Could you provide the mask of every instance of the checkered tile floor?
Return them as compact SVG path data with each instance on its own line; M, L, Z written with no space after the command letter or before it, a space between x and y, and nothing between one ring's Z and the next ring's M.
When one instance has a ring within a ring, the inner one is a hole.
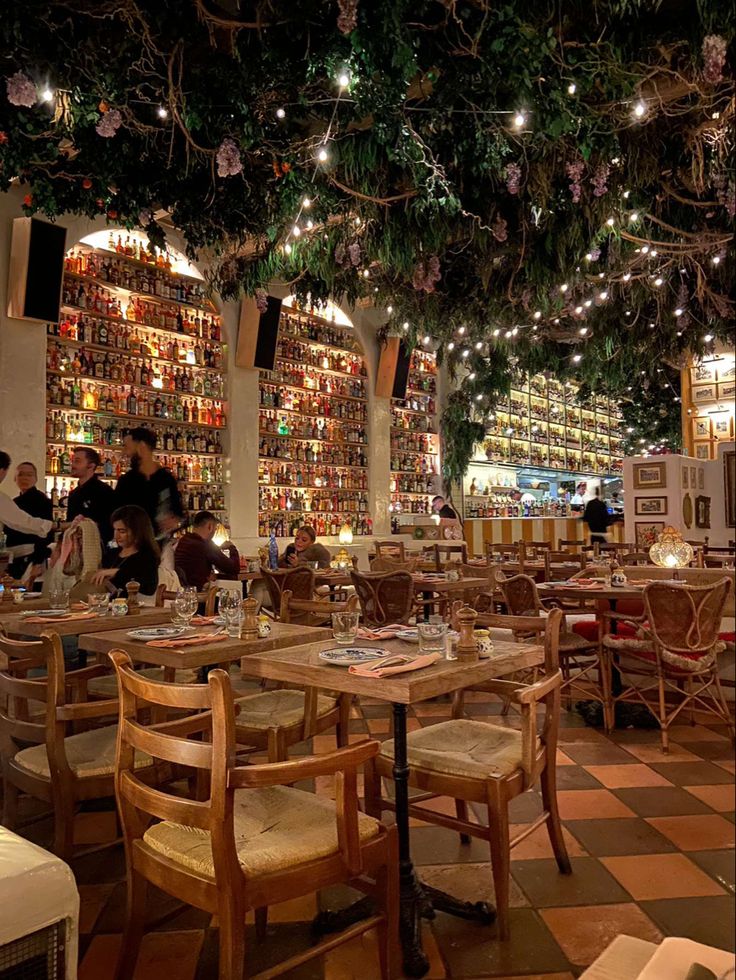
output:
M559 800L574 875L560 877L543 828L512 851L512 937L508 943L497 942L494 929L440 914L424 927L424 944L431 961L430 978L572 980L621 932L656 942L666 935L681 935L724 948L734 949L734 754L725 729L702 724L672 728L670 756L662 756L658 731L627 730L608 737L586 726L575 712L563 712L558 761ZM210 980L217 975L218 930L203 912L181 907L160 892L150 900L150 925L134 980ZM112 974L124 915L125 884L122 849L116 847L74 861L81 897L80 980L101 980ZM493 899L487 850L480 840L464 846L452 832L417 822L412 829L412 855L424 879L464 899ZM339 907L352 899L348 889L338 889L271 908L267 939L260 943L249 933L249 973L257 972L310 943L309 924L318 907ZM373 936L369 934L286 975L293 980L369 980L379 977ZM388 737L388 708L368 701L353 709L352 739ZM112 835L113 813L100 811L81 814L78 824L78 841L99 842ZM519 719L500 717L500 703L488 695L470 694L466 701L469 715L515 726ZM448 718L447 701L419 704L411 713L411 730ZM511 820L517 827L531 822L541 805L538 796L532 792L512 802ZM334 747L331 735L313 739L314 752ZM331 793L327 780L313 788L319 793ZM44 825L33 835L43 843Z

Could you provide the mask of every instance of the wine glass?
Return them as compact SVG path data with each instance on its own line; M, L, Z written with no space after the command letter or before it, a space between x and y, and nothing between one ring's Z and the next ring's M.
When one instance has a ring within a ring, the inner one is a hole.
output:
M235 638L239 638L240 634L242 615L242 603L241 596L237 593L231 590L223 590L220 595L219 609L225 621L228 636Z
M196 589L192 597L192 590L188 588L180 588L176 594L173 603L173 620L175 624L183 626L188 626L197 609Z

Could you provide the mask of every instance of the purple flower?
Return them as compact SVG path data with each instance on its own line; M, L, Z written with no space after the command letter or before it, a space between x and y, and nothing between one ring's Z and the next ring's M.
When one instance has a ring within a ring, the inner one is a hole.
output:
M346 256L346 252L345 245L341 242L335 247L334 256L334 260L338 266L342 266L345 264Z
M517 164L512 162L507 165L505 171L505 175L507 190L510 194L515 195L519 193L522 172L521 167Z
M596 261L600 258L601 250L599 246L594 246L590 251L590 261Z
M122 123L122 117L120 111L116 109L112 109L103 114L95 128L98 135L105 138L111 138L115 136L117 131Z
M507 224L506 220L501 215L497 215L492 226L492 233L494 238L500 243L506 241L508 237Z
M358 0L338 0L339 14L337 20L337 27L342 34L346 35L352 32L357 25Z
M359 266L361 259L361 247L359 242L355 241L348 246L348 253L350 261L353 267Z
M723 69L726 63L727 43L724 38L717 35L708 35L703 39L702 54L704 63L703 76L706 82L713 84L719 83L723 77Z
M607 183L610 171L609 165L605 163L600 163L591 179L594 189L592 194L596 197L603 197L608 191Z
M438 255L433 255L428 260L426 264L422 261L418 262L414 270L412 282L415 290L430 293L434 291L435 287L435 283L441 279L440 262Z
M584 161L577 160L566 164L566 172L570 182L569 188L571 193L573 203L579 203L582 190L581 181L585 168Z
M153 218L152 212L147 208L145 208L140 210L137 217L138 223L140 226L144 227L148 225L152 222Z
M225 138L222 142L217 152L216 157L218 176L223 177L233 176L242 172L243 167L238 146L231 138Z
M37 102L37 96L36 85L23 72L19 71L5 80L8 100L12 104L18 106L32 107Z
M257 307L260 313L266 313L268 306L268 294L264 289L260 288L255 290L255 299Z

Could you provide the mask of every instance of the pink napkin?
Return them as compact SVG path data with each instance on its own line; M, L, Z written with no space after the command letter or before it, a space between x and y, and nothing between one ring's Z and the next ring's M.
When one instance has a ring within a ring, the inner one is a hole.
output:
M360 665L354 665L349 667L349 673L364 677L374 677L381 678L416 670L429 666L441 659L439 652L418 657L405 663L387 667L371 669L371 663ZM375 663L381 661L372 661Z
M190 620L190 624L197 626L212 625L215 621L217 617L215 616L210 616L196 615Z
M98 614L94 612L79 612L77 613L70 613L66 615L57 617L48 617L40 616L24 617L24 622L32 624L51 624L61 622L67 622L80 620L84 620L97 617Z
M178 638L155 640L147 641L146 645L161 648L177 648L181 646L202 645L227 640L229 637L224 633L214 634L210 633L193 634L185 638Z
M408 627L400 624L392 624L385 627L373 629L365 627L359 627L357 634L357 638L367 640L385 640L394 638L401 632L405 631Z

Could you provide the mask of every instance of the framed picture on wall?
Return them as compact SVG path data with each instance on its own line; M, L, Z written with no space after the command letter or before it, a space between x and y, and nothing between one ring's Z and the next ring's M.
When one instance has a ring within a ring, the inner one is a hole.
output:
M718 396L719 400L724 399L728 399L733 400L736 395L736 382L730 381L730 382L718 384Z
M695 498L695 527L702 529L709 529L711 525L710 520L710 513L711 497L700 495Z
M736 451L729 451L724 453L724 476L726 526L730 527L736 527Z
M635 539L637 551L647 549L657 542L659 534L663 532L665 524L661 521L656 522L635 522Z
M653 497L639 497L635 498L635 516L664 516L668 512L666 496L657 496Z
M688 472L688 468L686 465L682 470L681 488L686 491L689 487Z
M711 460L711 449L710 442L695 443L695 458L699 460Z
M698 488L702 490L704 487L704 476L705 472L703 468L698 469Z
M693 387L692 392L693 404L699 404L715 401L717 397L717 386L714 384L708 384L695 387Z
M717 372L717 361L706 361L694 366L691 370L691 380L693 385L697 385L716 380Z
M692 466L690 468L690 485L692 489L695 489L697 485L697 471L696 467Z
M694 439L710 438L711 432L710 433L711 422L710 418L706 417L702 418L695 418L693 421L693 435Z
M637 464L633 466L633 481L634 489L649 489L666 488L666 467L664 462L657 463Z
M722 413L712 417L713 431L713 435L719 439L726 439L730 437L731 433L731 416L727 413Z
M736 379L736 361L733 359L724 360L719 362L717 376L719 381L726 381Z

